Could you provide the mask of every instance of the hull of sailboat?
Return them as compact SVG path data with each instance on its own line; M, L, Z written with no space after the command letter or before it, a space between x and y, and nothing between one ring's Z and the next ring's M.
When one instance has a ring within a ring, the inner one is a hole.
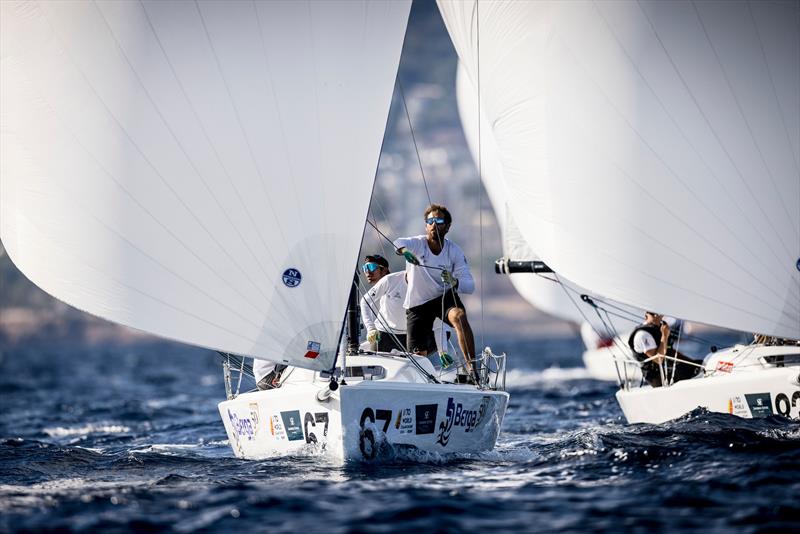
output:
M408 383L366 380L342 386L325 401L318 401L317 394L327 388L325 383L293 384L274 390L247 393L219 404L219 410L233 451L237 457L252 459L288 455L321 453L343 461L367 461L397 453L414 452L442 454L471 453L491 450L495 445L508 402L508 393L479 389L474 386Z
M800 366L776 367L750 372L724 374L682 381L671 386L658 388L644 387L618 391L616 396L628 423L662 423L682 416L697 408L704 408L712 412L727 413L747 418L781 415L789 418L800 419Z

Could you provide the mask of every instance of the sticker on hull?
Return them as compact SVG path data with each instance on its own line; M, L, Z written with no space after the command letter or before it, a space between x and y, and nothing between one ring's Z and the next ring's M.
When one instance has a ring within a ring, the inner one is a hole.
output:
M745 394L746 400L753 418L761 417L765 417L773 415L771 396L770 393L757 393L755 394Z
M287 411L281 412L281 416L286 434L289 441L301 440L305 439L299 410L294 410L292 411Z

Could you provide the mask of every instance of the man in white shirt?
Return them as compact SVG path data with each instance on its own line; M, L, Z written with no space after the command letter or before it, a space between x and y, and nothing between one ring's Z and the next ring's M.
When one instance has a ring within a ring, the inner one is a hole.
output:
M366 256L362 269L368 281L372 286L362 298L360 304L361 317L367 332L367 341L376 346L376 350L383 352L389 352L394 349L404 351L406 343L406 315L404 305L407 288L405 273L390 273L388 260L381 256L376 254Z
M665 379L675 382L695 376L700 370L701 362L689 358L672 348L672 340L670 336L670 328L663 315L648 310L645 314L645 321L632 332L629 338L628 343L638 361L642 362L642 371L644 379L653 387L660 387L662 383L662 370ZM667 359L667 364L662 366L665 359Z
M452 217L446 206L432 204L425 209L426 235L396 239L393 243L398 253L407 258L406 272L408 288L404 304L407 318L407 347L409 351L424 355L428 353L425 340L436 318L440 318L455 329L459 345L467 361L467 367L477 379L475 366L471 363L475 358L475 347L473 333L468 321L464 306L459 297L457 291L468 294L474 292L475 286L465 255L459 246L444 237L451 227Z

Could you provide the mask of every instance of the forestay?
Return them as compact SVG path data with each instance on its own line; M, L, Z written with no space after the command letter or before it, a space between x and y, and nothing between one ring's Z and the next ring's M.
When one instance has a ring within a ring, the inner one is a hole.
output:
M482 106L499 149L510 205L524 237L550 266L572 281L615 300L701 322L784 337L800 338L800 104L800 8L797 2L452 2L440 0L439 6L460 56L467 67L480 64Z
M331 368L362 235L411 2L324 1L284 2L2 2L2 116L2 240L15 264L37 285L63 301L100 317L179 341L316 369Z

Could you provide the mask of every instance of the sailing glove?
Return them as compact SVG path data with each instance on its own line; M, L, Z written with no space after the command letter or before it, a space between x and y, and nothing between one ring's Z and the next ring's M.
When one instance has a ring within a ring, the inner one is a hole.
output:
M448 286L456 287L457 283L457 279L447 270L443 270L441 274L441 278L442 282Z
M405 249L402 254L407 262L412 264L415 265L420 265L420 263L417 257L410 251L406 249Z
M370 330L367 335L367 341L370 343L378 343L380 340L380 336L381 338L379 331L375 330Z

